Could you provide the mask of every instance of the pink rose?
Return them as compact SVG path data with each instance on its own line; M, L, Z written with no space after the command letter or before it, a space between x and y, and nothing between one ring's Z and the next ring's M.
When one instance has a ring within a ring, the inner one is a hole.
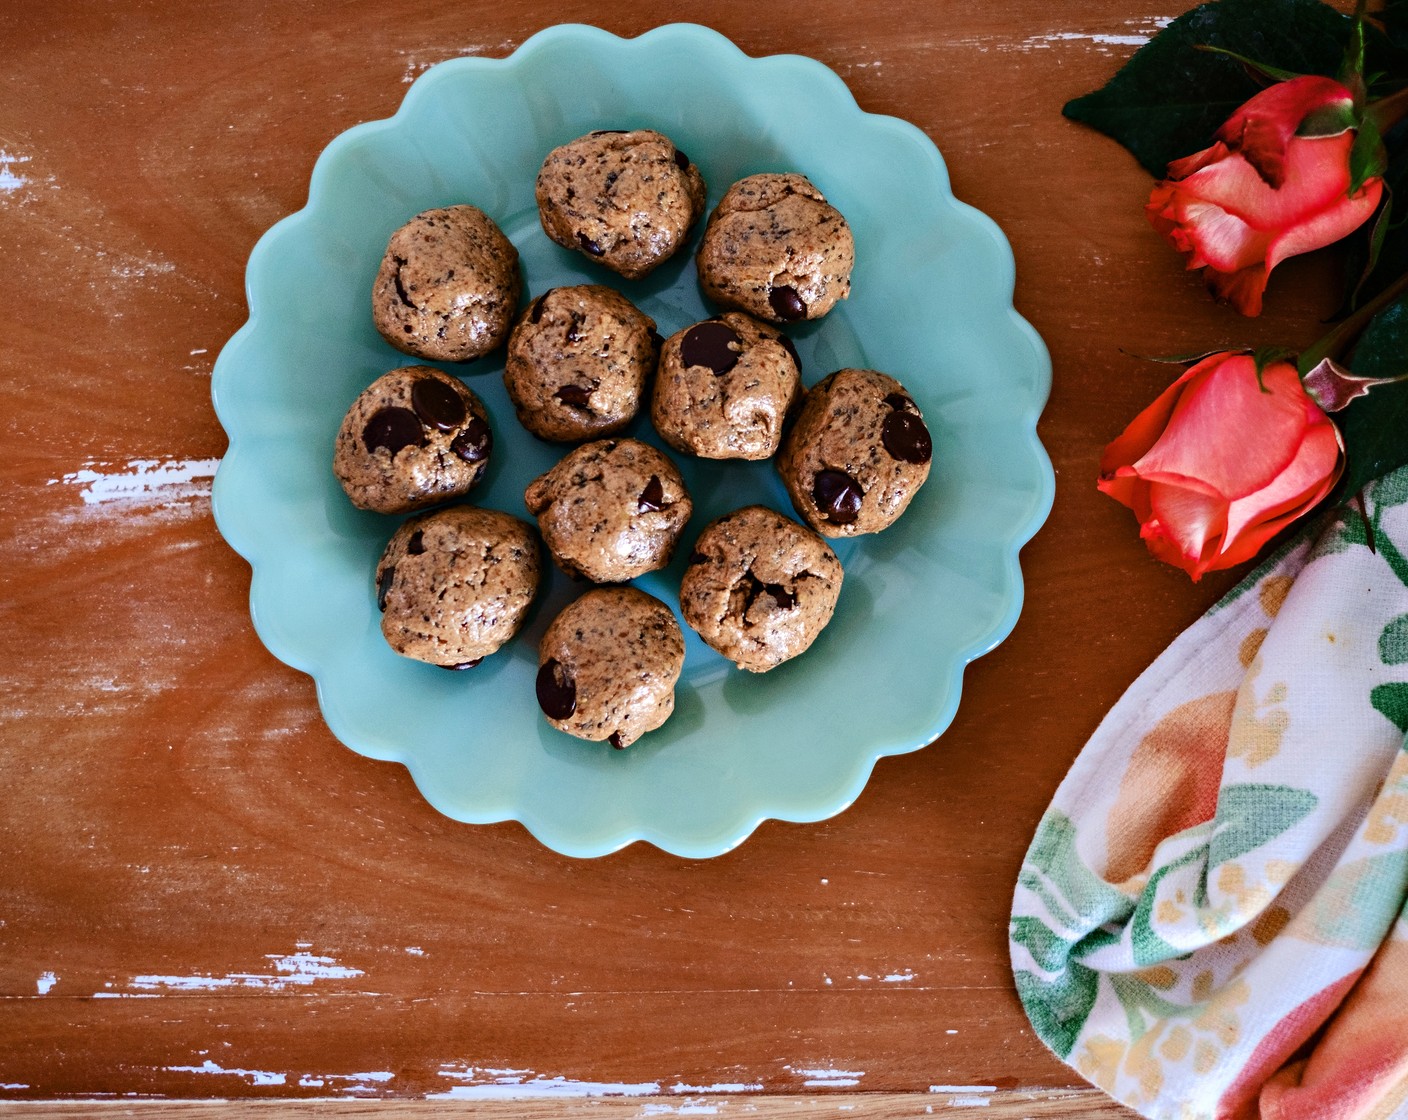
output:
M1141 535L1154 556L1186 570L1196 582L1206 571L1230 567L1253 557L1270 538L1316 505L1335 485L1343 467L1344 447L1338 428L1306 392L1294 365L1281 359L1265 365L1259 384L1255 360L1249 354L1221 352L1199 362L1181 376L1106 449L1100 463L1099 489L1133 510L1141 524Z
M1210 289L1246 316L1258 315L1269 273L1280 261L1330 244L1350 234L1374 213L1384 188L1380 177L1371 177L1351 196L1350 152L1355 139L1352 95L1345 86L1327 77L1305 76L1281 82L1252 97L1222 126L1212 147L1169 165L1167 179L1155 185L1145 212L1155 229L1178 250L1188 255L1188 269L1202 268Z

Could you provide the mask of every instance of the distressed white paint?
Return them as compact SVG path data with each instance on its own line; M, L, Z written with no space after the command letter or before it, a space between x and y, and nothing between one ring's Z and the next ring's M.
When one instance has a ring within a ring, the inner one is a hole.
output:
M438 1073L440 1077L467 1083L454 1086L446 1092L426 1095L430 1099L473 1100L506 1099L529 1097L551 1097L646 1096L660 1093L660 1082L632 1083L613 1083L580 1081L559 1077L542 1077L529 1070L499 1069L471 1066L442 1065Z
M827 1067L811 1068L799 1068L790 1066L784 1067L802 1080L805 1088L851 1088L857 1086L865 1075L863 1071L842 1070Z
M169 1066L164 1068L169 1072L179 1072L231 1076L246 1078L253 1086L278 1086L287 1084L287 1074L268 1071L224 1068L208 1058L199 1066Z
M907 969L902 972L890 973L881 978L881 982L886 983L894 983L914 981L915 975L912 970Z
M301 949L293 954L266 954L264 959L273 962L273 972L232 972L223 976L205 975L179 976L143 975L133 976L130 987L140 990L167 992L204 992L242 988L249 988L276 991L296 986L309 986L319 981L353 979L366 975L362 970L340 964L332 957L315 955Z
M32 1088L28 1083L0 1083L0 1090L22 1090Z
M475 44L453 49L450 53L440 52L434 57L424 58L413 52L407 51L401 52L406 59L406 66L401 79L403 83L411 83L423 72L433 66L452 57L470 57L488 55L509 54L517 45L517 41L510 39L506 39L497 44Z
M311 1088L338 1087L344 1093L375 1092L377 1086L394 1080L395 1074L389 1071L374 1071L348 1074L302 1075L297 1083L300 1087Z
M685 1101L679 1104L651 1102L643 1106L638 1114L640 1116L675 1115L689 1115L693 1114L716 1115L719 1110L718 1106L707 1102L697 1101Z
M930 1093L959 1093L964 1094L987 1093L993 1093L997 1091L997 1086L979 1085L932 1085L928 1088Z
M51 971L46 971L40 975L36 982L37 992L40 995L47 995L57 983L58 979L55 973Z
M144 459L130 460L120 469L111 469L112 464L90 461L80 470L66 474L60 479L49 479L47 485L63 484L83 487L78 494L85 505L100 505L113 502L139 503L166 506L192 498L209 495L214 474L220 462L218 458L174 460Z
M405 954L416 956L425 956L425 950L418 946L407 946L404 950Z
M757 1082L747 1083L717 1083L709 1085L690 1085L678 1082L670 1087L670 1092L677 1094L715 1094L757 1092L762 1091L763 1085Z
M0 148L0 191L8 194L18 190L30 181L28 177L15 173L12 169L14 164L22 164L30 162L33 157L13 154Z

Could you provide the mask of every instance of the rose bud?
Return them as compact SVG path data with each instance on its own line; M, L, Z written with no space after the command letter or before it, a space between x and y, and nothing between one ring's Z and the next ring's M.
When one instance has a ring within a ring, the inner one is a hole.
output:
M1333 488L1343 468L1344 446L1337 427L1305 390L1294 365L1282 359L1266 364L1259 379L1255 360L1250 354L1221 352L1198 362L1181 376L1106 449L1100 463L1099 489L1133 510L1141 525L1141 536L1154 556L1187 571L1196 582L1207 571L1227 568L1252 558L1270 538L1316 505Z
M1248 317L1259 314L1269 272L1282 260L1331 244L1348 235L1373 215L1383 191L1382 178L1371 177L1351 196L1350 152L1355 140L1353 98L1347 87L1327 77L1308 76L1282 81L1251 98L1217 131L1214 146L1168 165L1168 178L1156 184L1145 210L1150 223L1171 245L1188 256L1188 269L1202 268L1211 291Z

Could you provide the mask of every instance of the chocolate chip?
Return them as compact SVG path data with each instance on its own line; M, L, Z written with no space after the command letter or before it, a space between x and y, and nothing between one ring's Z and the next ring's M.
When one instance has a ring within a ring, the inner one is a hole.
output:
M906 411L893 411L886 416L882 428L881 438L886 451L895 459L910 463L921 464L929 462L932 457L932 444L930 434L919 415Z
M549 659L539 669L536 680L536 694L541 709L550 719L563 720L569 718L576 710L576 690L575 683L557 659Z
M394 565L389 565L379 573L377 583L377 604L379 611L385 612L387 602L387 596L393 585L395 576L395 569Z
M686 366L702 366L709 369L716 375L726 374L735 366L740 357L741 339L737 333L725 323L713 321L704 321L690 328L682 338L680 350L681 359Z
M830 521L836 524L849 524L855 521L859 513L864 492L858 482L846 473L834 470L822 470L814 476L812 491L813 497L822 514Z
M595 136L617 134L625 134L626 130L612 129L610 130L594 130L590 135Z
M692 566L708 562L709 557L701 552L697 551L693 551L690 555L687 561L687 566Z
M915 404L906 394L896 392L889 394L884 398L883 403L891 409L899 411L917 411Z
M674 154L674 160L678 167L683 171L687 171L690 165L689 157L682 151L677 148Z
M645 487L638 500L638 512L659 511L665 507L663 488L658 476L652 475Z
M451 450L464 461L471 464L481 462L489 457L492 447L492 433L487 423L478 417L471 417L468 423L451 443Z
M594 382L591 386L575 385L566 385L557 390L553 395L565 405L585 409L589 406L590 395L598 385Z
M462 424L467 414L465 402L451 386L437 378L423 376L413 384L411 392L412 407L423 422L442 431L450 431Z
M528 318L530 322L535 324L540 321L543 306L546 300L556 289L548 289L534 300L530 307Z
M425 437L421 421L412 410L401 407L388 407L378 411L370 417L363 429L363 439L368 451L374 451L378 448L385 448L394 456L406 446L424 446Z
M483 658L479 657L466 662L449 665L442 665L441 668L451 671L463 671L471 669L480 664Z
M807 314L807 306L795 289L789 285L782 285L769 289L769 304L779 319L789 322L805 319Z
M407 543L406 549L407 555L419 555L425 552L423 537L423 531L417 529L410 537Z
M585 233L578 232L578 241L584 252L593 257L599 257L605 254L605 249L599 245L593 240L587 237Z
M608 741L613 748L619 750L625 749L626 744L622 743L620 732L618 731L613 733L609 736Z
M784 334L779 336L779 340L781 344L788 353L797 369L799 375L802 370L802 364L798 353L794 344L790 338Z

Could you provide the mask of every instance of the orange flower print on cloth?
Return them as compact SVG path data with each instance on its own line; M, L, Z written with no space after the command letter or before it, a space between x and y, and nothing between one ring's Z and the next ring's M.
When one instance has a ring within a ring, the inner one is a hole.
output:
M1350 154L1357 134L1350 126L1353 95L1342 83L1320 76L1301 76L1270 86L1246 102L1217 132L1213 146L1169 165L1166 179L1156 184L1145 211L1152 225L1173 247L1187 255L1189 269L1202 269L1210 290L1246 316L1259 315L1269 273L1284 259L1332 244L1348 235L1374 215L1384 189L1381 177L1373 176L1352 193Z
M1150 1120L1374 1120L1408 1114L1408 475L1405 467L1368 487L1362 509L1333 514L1286 545L1169 647L1110 710L1055 795L1023 863L1014 899L1009 941L1017 991L1038 1035L1076 1070Z

